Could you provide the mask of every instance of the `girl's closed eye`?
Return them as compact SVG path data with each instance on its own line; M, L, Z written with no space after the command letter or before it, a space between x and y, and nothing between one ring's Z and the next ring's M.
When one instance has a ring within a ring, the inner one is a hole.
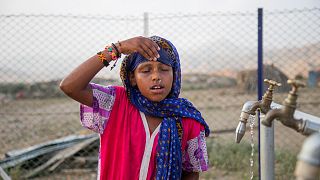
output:
M151 71L150 68L147 67L140 70L142 71L140 72L145 73L149 73Z
M164 66L160 66L159 69L161 71L169 71L169 67Z
M170 71L171 69L171 67L167 65L161 64L159 68L160 71Z
M169 68L162 68L159 70L164 71L169 71L171 69Z

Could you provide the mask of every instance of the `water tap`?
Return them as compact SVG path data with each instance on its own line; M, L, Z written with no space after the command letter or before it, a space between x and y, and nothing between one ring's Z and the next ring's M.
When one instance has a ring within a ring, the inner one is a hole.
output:
M261 123L266 126L271 127L273 120L276 119L280 121L284 125L294 129L300 133L303 129L303 124L304 124L302 119L296 119L294 118L294 114L297 104L297 99L298 95L297 92L300 87L305 87L304 83L298 80L289 80L286 82L292 86L292 88L287 97L283 102L283 107L279 109L273 109L269 111L266 115L264 119Z
M263 94L262 100L256 101L248 101L244 104L241 112L239 121L240 121L236 129L236 137L235 139L236 143L239 143L244 135L246 130L246 124L248 119L250 115L254 115L256 114L256 110L261 110L259 111L265 114L272 108L270 106L272 102L274 88L281 85L282 84L275 81L266 79L264 79L264 82L268 84L269 86L267 90L264 95Z

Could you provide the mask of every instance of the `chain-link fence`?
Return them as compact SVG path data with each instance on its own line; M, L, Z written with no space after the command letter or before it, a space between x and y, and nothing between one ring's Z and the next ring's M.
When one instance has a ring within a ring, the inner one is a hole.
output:
M214 141L224 144L234 142L234 132L237 125L241 109L244 102L257 99L257 12L231 13L173 14L160 14L146 13L140 16L120 17L67 16L59 15L0 15L0 123L0 160L20 155L18 159L13 159L5 168L19 167L16 173L19 178L23 168L30 176L37 175L43 170L52 175L72 167L73 172L89 170L87 161L95 163L94 157L97 153L97 144L91 144L82 150L74 151L73 161L66 163L64 158L55 161L46 154L54 154L82 140L91 140L90 132L81 127L79 120L79 105L61 93L58 86L62 78L82 62L100 50L107 44L139 35L158 35L170 40L177 48L181 59L183 86L181 96L189 99L202 113L211 128ZM299 78L308 82L308 87L300 90L298 100L299 110L319 116L320 50L320 9L305 9L301 10L264 12L264 69L265 77L279 81L284 86L276 91L274 100L281 104L291 88L285 85L288 78ZM285 149L297 154L305 137L275 122L276 149ZM120 84L119 71L120 62L114 70L104 69L97 75L94 81L104 84ZM250 143L250 133L246 133L242 140ZM25 148L32 146L32 153ZM256 130L254 143L257 143ZM32 155L39 158L30 158Z
M264 20L265 27L264 40L264 46L265 50L264 57L264 62L270 65L274 69L276 68L290 79L301 79L308 84L308 88L300 88L298 91L298 110L320 117L319 95L320 63L320 22L319 24L320 13L319 9L315 9L311 10L296 10L281 12L266 12ZM297 152L300 148L302 142L305 137L291 129L284 127L280 122L275 122L275 145L276 149L285 148ZM284 92L285 93L276 93L274 99L276 102L281 103L286 97L288 93ZM284 85L288 83L280 82Z

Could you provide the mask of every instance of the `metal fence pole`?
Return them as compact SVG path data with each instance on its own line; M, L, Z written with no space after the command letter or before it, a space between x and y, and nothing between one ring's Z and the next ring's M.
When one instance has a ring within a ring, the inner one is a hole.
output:
M143 35L146 37L150 36L149 35L149 15L146 11L144 14L144 31Z
M259 136L259 174L260 178L258 179L267 180L273 180L274 178L274 128L273 123L270 128L263 125L260 125L261 120L265 116L261 113L258 114ZM263 32L263 9L259 7L258 12L258 100L262 100L263 86Z
M258 100L261 100L262 98L263 84L263 28L262 24L263 18L263 10L262 8L258 8L258 60L257 58L258 62L257 61L258 68L257 72L258 76L257 82L258 82L257 86L258 92L257 90ZM258 161L259 179L261 179L261 161L260 154L261 156L260 139L260 112L258 115L258 157L259 160Z

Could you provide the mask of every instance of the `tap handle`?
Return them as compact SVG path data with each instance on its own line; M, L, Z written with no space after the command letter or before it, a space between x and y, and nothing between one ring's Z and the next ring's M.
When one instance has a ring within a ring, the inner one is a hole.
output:
M282 84L275 81L274 80L264 79L264 82L268 84L269 84L269 90L273 90L275 88L273 87L278 87L282 85Z
M298 88L303 87L307 86L306 85L305 83L299 80L296 80L290 79L286 81L288 82L287 83L291 85L292 87L292 92L295 93L298 91Z

